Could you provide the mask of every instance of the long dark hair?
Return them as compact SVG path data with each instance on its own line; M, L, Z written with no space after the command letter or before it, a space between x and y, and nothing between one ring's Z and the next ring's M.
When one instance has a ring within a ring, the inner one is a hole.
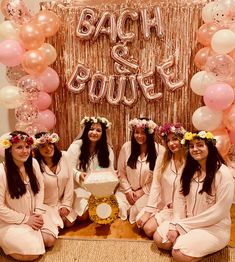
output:
M109 153L107 141L106 128L105 124L101 122L99 122L101 126L102 130L102 134L101 139L97 141L96 148L96 152L98 160L99 166L103 168L105 168L109 167L110 163L109 157ZM82 140L81 153L79 157L80 162L79 167L82 170L86 172L87 171L87 167L89 160L90 156L89 147L90 141L88 137L88 133L90 130L93 123L89 122L87 122L86 124L85 122L85 127L83 133L80 138Z
M56 166L60 160L62 156L62 152L61 151L57 146L55 143L52 143L54 147L54 155L52 156L52 160L53 166ZM44 172L42 163L47 164L44 159L44 158L41 154L39 150L39 148L35 148L34 152L34 156L37 160L39 163L41 171ZM45 132L41 132L36 134L35 133L35 138L39 138L49 133Z
M13 159L11 151L12 147L12 146L6 149L5 150L5 166L7 182L9 192L10 196L14 199L14 198L18 199L26 193L26 187L24 183L21 178L19 169L17 165L15 163ZM29 178L30 185L32 190L34 194L38 193L40 188L39 185L38 181L34 172L32 162L32 154L30 154L28 158L24 163L25 170ZM30 136L26 133L21 131L13 131L13 132L9 134L13 137L14 137L18 135L23 135L28 137Z
M216 173L221 166L221 165L226 163L218 151L213 141L211 140L204 139L200 138L196 138L194 139L204 140L208 148L208 154L206 162L206 176L204 180L202 189L198 192L201 193L205 192L210 195L211 195L212 191L212 184L214 180L215 176ZM181 180L181 186L182 184L181 192L185 196L189 195L191 181L196 171L199 171L201 168L199 163L188 153L186 160L186 163L182 173Z
M149 162L149 168L152 172L154 170L157 154L155 146L154 137L154 133L150 134L149 135L148 128L144 128L144 131L146 135L147 153L147 162ZM128 159L127 164L130 168L135 169L136 169L136 165L138 157L140 154L140 146L137 142L134 136L134 131L133 129L131 140L131 153ZM143 119L142 117L141 120Z

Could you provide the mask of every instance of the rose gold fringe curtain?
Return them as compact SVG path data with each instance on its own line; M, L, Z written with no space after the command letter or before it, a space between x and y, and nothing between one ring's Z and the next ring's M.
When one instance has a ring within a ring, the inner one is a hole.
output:
M61 148L66 149L73 140L80 132L80 121L85 116L99 115L108 118L112 123L112 128L108 132L109 140L112 145L117 156L121 146L125 141L129 139L129 131L126 125L131 118L143 116L150 118L160 125L166 122L180 122L188 129L192 129L191 117L193 113L202 103L201 98L193 93L190 88L190 79L196 71L196 68L193 61L196 53L199 48L196 43L196 32L202 23L201 18L201 10L206 1L157 1L153 1L149 4L131 0L131 4L118 2L113 0L104 2L95 1L97 6L88 1L71 1L63 4L55 3L42 3L42 6L53 9L60 17L61 21L61 26L59 32L50 41L56 49L58 54L57 60L53 66L60 76L60 86L53 96L54 102L52 108L56 115L57 121L55 129L61 137ZM131 31L135 33L135 39L130 45L131 53L139 62L139 67L143 73L152 69L157 65L168 59L170 55L175 55L175 60L176 80L180 79L185 81L185 86L175 91L171 92L165 87L161 80L160 76L155 79L156 84L155 91L164 93L162 99L152 102L147 102L142 93L138 94L138 102L131 108L123 105L115 106L110 104L105 100L96 104L89 101L87 89L79 94L69 92L66 86L70 76L77 63L83 63L94 72L99 71L107 75L113 74L113 62L110 55L111 45L107 35L100 35L96 41L81 41L75 34L79 16L81 11L85 7L95 7L98 11L109 10L114 11L117 15L126 7L135 8L138 12L141 7L149 8L150 5L160 7L162 23L166 33L161 41L155 33L151 33L151 37L149 41L145 41L140 30L140 21L130 22L129 26Z

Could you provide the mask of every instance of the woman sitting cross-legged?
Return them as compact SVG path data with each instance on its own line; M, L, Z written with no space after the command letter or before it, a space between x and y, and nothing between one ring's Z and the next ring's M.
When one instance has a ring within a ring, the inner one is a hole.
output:
M70 162L68 157L67 152L59 150L57 143L59 140L58 134L54 133L45 132L36 133L34 138L36 147L34 151L35 158L38 160L44 179L44 202L47 213L49 215L56 226L56 228L52 228L50 229L57 238L58 236L58 228L71 227L75 220L71 218L70 213L72 207L74 195L74 190L73 175L72 166Z
M152 237L155 232L157 228L163 221L172 219L175 189L176 185L176 181L182 171L185 161L185 150L180 143L184 135L185 130L179 123L173 124L167 123L159 127L158 132L162 139L165 145L166 149L164 153L163 158L159 157L157 160L153 175L154 176L147 205L137 216L137 226L143 229L148 237Z
M73 173L75 184L75 200L73 206L73 217L81 221L89 218L88 210L88 200L91 194L87 189L84 184L84 180L89 173L94 171L99 170L105 169L114 171L114 155L112 149L107 142L107 136L106 131L112 124L104 117L96 117L84 117L81 122L81 126L83 129L81 137L79 139L75 139L69 147L67 151L72 164L73 169Z
M158 227L157 231L153 236L159 248L165 248L170 249L170 243L172 248L172 254L175 260L181 262L194 261L198 261L207 255L223 249L228 243L230 239L230 228L231 224L230 211L233 199L234 187L234 183L232 175L228 167L224 165L224 161L216 148L216 141L210 132L201 131L193 134L190 132L185 133L182 143L188 147L189 152L186 159L186 163L176 189L173 210L173 218L171 222L164 222Z
M15 259L22 261L31 261L37 258L42 254L45 253L45 246L50 247L54 245L55 239L53 235L48 231L44 224L44 220L47 220L43 204L44 193L43 184L43 179L38 162L32 158L31 147L33 143L33 138L21 131L15 131L2 138L1 144L5 149L5 158L4 162L0 164L0 246L3 250L5 254L9 255Z
M153 177L153 172L157 158L164 152L164 147L154 141L154 133L157 127L156 123L151 120L142 118L140 119L135 118L129 122L129 127L132 132L132 136L131 141L126 142L122 147L119 154L118 163L118 173L120 184L116 194L119 206L119 215L121 219L126 220L129 215L129 220L131 224L135 223L137 214L146 206L148 199Z

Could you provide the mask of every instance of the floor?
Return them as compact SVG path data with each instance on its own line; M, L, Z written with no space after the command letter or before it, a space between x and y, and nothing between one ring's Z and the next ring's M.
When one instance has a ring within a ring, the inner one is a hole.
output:
M112 224L108 225L101 225L93 223L90 221L86 221L77 223L71 228L62 230L60 233L61 237L75 238L90 239L117 239L140 240L149 240L145 235L142 230L137 228L135 224L131 225L128 221L123 221L120 219L116 219ZM232 205L231 212L231 218L232 222L231 231L231 237L230 242L228 246L235 247L235 204Z

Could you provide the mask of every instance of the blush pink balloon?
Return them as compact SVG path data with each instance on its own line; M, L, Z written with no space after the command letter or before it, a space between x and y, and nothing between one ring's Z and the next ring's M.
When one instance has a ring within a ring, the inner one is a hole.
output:
M233 88L229 85L225 83L215 83L217 84L213 84L207 87L206 91L205 91L203 99L206 106L207 106L213 110L222 111L226 109L233 103L234 97L234 92Z
M7 66L16 66L20 64L23 56L25 52L24 48L22 46L18 41L11 39L12 40L7 40L0 42L0 63L1 63Z
M34 100L33 103L36 107L37 106L40 111L46 110L51 104L52 103L52 99L50 95L48 93L41 91L40 91L38 95L38 96L37 100Z
M42 126L43 127L44 127L49 130L53 129L54 125L55 127L56 122L56 118L54 114L51 110L47 109L43 111L40 111L36 120L34 123Z
M59 77L56 71L50 67L47 67L45 71L41 74L38 76L38 80L43 83L43 86L42 91L44 91L48 93L51 93L55 91L59 86Z

